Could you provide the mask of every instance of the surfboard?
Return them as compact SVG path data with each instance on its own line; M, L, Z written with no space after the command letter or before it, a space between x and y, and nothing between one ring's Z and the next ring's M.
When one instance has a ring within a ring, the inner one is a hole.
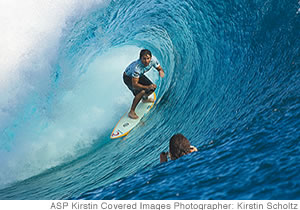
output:
M156 96L155 92L148 97L154 99L154 102L150 103L144 103L141 101L140 101L135 110L136 114L140 117L137 119L130 119L132 118L128 117L128 114L130 110L123 115L116 125L111 134L110 138L112 139L116 139L128 135L131 130L136 126L138 125L138 124L141 120L150 110L153 106L156 100Z

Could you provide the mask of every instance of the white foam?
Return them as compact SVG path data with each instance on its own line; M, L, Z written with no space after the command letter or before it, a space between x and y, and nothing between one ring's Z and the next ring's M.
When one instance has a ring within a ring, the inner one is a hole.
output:
M17 74L16 70L20 61L24 59L28 59L28 52L35 49L36 47L43 48L48 48L50 44L55 46L61 34L61 30L65 25L66 19L73 15L80 16L90 8L104 3L104 0L87 0L83 1L63 0L59 1L47 0L28 0L24 1L14 0L0 0L0 24L1 28L0 51L0 62L2 71L0 72L1 84L0 82L1 87L9 85L9 81L4 80L12 74Z
M64 0L60 1L46 0L28 0L24 1L12 0L0 0L0 24L1 28L0 43L0 64L1 68L0 75L0 128L5 124L14 113L17 108L18 103L30 92L38 85L40 89L49 85L49 74L51 62L57 54L59 38L61 37L62 30L65 26L67 19L73 17L79 17L91 8L98 6L99 7L107 3L102 0L90 0L80 1Z
M74 87L57 95L57 99L52 106L52 109L46 110L44 114L40 114L28 122L26 126L19 130L14 139L19 144L15 144L9 152L0 152L1 168L0 178L1 184L18 180L22 180L37 174L45 170L77 157L82 149L89 148L100 135L105 131L111 128L130 106L133 96L123 83L122 78L122 73L129 63L138 58L139 48L135 47L126 46L116 49L112 49L107 53L94 59L87 69L85 74L81 76Z
M87 0L83 1L65 0L28 0L24 1L12 0L0 0L0 24L1 28L0 43L0 129L1 133L0 142L0 186L10 182L27 178L62 162L64 158L73 156L80 143L85 146L98 136L99 129L104 128L93 126L102 122L100 119L105 115L104 107L98 107L97 103L90 105L93 95L85 100L91 100L84 103L79 99L83 96L83 89L96 88L82 82L68 93L60 93L57 97L63 97L57 105L57 109L46 107L44 111L42 105L46 103L47 95L50 90L51 80L52 62L57 59L60 37L68 19L81 17L92 8L105 6L108 2L103 0ZM38 114L35 106L30 107L30 102L35 96L35 100L40 100ZM23 120L27 124L19 126ZM21 113L25 110L33 113ZM85 112L80 112L85 109L89 110ZM78 116L73 115L78 111ZM91 76L87 73L86 77ZM18 119L21 115L22 119Z

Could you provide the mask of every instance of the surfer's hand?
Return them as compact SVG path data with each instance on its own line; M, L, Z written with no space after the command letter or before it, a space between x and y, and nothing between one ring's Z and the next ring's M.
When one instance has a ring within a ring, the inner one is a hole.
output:
M152 84L148 86L148 89L151 90L155 90L157 86L154 84Z
M159 71L159 74L162 79L165 75L164 72L165 71L160 70L162 71Z

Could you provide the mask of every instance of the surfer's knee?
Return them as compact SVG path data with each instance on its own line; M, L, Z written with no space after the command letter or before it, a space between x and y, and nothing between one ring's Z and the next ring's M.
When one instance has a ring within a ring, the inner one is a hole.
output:
M149 90L145 90L145 94L144 92L145 95L149 95L153 93L154 92L156 88Z
M145 95L146 91L144 90L140 90L136 93L135 97L143 97L141 96Z

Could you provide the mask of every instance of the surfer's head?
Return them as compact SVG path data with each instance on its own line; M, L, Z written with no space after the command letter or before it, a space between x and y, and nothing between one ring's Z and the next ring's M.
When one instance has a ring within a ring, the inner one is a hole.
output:
M189 141L184 135L180 134L176 134L171 137L169 144L169 153L162 152L160 155L161 162L166 162L167 160L167 155L169 155L171 159L171 160L175 160L183 156L192 152L197 151L197 148L192 146L191 146Z
M140 51L140 59L142 63L144 66L148 66L150 63L152 56L152 54L150 50L144 49Z

